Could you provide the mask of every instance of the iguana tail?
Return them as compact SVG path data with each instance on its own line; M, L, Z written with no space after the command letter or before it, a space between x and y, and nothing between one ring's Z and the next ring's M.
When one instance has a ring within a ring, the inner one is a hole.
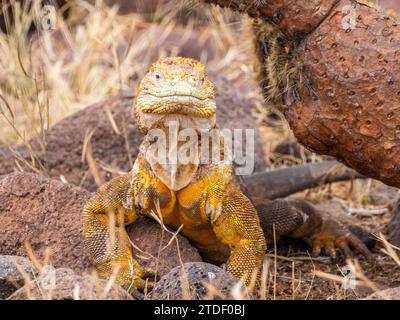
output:
M325 161L317 163L310 163L303 165L295 166L287 168L275 169L271 171L256 173L252 175L243 177L244 183L247 190L251 197L272 199L283 198L292 194L298 192L323 184L354 179L366 178L358 173L348 168L336 161Z

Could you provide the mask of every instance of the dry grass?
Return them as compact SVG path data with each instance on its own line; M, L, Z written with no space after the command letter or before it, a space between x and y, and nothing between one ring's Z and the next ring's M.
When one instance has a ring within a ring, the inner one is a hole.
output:
M28 32L36 15L34 9L28 10L21 7L18 1L11 1L14 24L9 26L8 34L0 33L0 50L2 58L0 62L0 144L23 143L33 137L40 137L48 127L70 114L104 98L122 91L134 91L137 84L155 58L166 55L162 45L164 40L178 27L187 36L196 28L194 24L178 26L171 6L161 7L160 12L153 15L159 24L149 24L139 14L119 15L116 7L110 8L97 1L96 5L78 1L69 19L64 20L59 14L55 30ZM241 77L242 73L238 74L232 71L245 69L243 49L233 44L240 41L233 36L231 30L237 24L231 14L225 15L221 9L211 8L203 11L208 25L199 31L199 39L204 42L208 40L218 45L215 60L210 62L205 55L204 60L216 70L232 70L226 72L230 78ZM35 4L40 7L39 0Z

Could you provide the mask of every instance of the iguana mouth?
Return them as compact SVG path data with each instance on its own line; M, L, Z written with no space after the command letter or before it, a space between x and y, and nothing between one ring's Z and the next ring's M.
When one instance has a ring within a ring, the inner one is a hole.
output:
M178 113L182 115L191 115L199 117L210 117L216 113L216 105L215 100L207 97L202 97L186 94L158 94L156 95L148 93L138 97L137 104L137 108L144 113L161 114L171 114Z
M202 101L209 99L209 97L200 95L201 94L196 94L190 93L192 94L182 93L158 93L149 93L145 94L156 98L173 98L178 100L181 98L187 97L195 99Z

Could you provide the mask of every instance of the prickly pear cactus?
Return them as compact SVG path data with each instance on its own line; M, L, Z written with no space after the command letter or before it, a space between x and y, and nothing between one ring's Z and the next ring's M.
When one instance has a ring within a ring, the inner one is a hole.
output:
M391 12L387 12L366 1L338 0L249 0L245 1L225 0L204 0L205 2L214 3L247 13L256 20L258 26L255 41L255 46L260 65L258 79L263 87L265 97L276 105L284 114L298 140L311 149L321 154L331 155L363 174L380 180L390 185L400 187L400 18ZM262 37L259 33L270 32L271 28L259 26L274 26L277 30L276 43L272 43L273 34L266 34ZM287 56L270 59L280 51ZM280 95L271 96L271 92L279 91Z

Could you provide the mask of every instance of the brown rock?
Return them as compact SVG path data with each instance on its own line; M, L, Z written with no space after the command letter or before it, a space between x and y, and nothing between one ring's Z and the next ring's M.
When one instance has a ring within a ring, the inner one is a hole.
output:
M0 220L4 229L0 234L0 254L26 256L26 251L23 242L28 241L35 253L43 260L45 248L50 250L50 263L57 267L67 267L79 271L87 270L90 266L88 261L84 258L82 242L81 212L84 205L90 197L90 193L80 188L36 175L28 173L14 173L2 177L0 181Z
M135 98L131 95L119 95L91 106L68 117L52 127L46 134L46 147L44 151L36 140L31 142L37 157L36 164L40 163L43 173L56 179L63 177L70 183L81 186L91 191L97 190L97 184L101 184L109 180L114 176L109 171L130 171L137 154L139 146L144 136L139 132L133 119L132 110ZM225 78L213 74L212 77L217 86L219 93L217 97L218 112L217 116L221 127L226 128L256 128L255 122L249 112L252 107L251 102L239 94ZM90 140L91 148L98 172L96 185L93 170L89 170L88 161L82 161L82 152L85 138L91 130L95 130ZM0 152L0 175L11 172L15 170L15 158L7 147L1 147ZM259 171L265 169L264 152L256 130L255 143L255 170ZM25 161L31 162L31 157L24 146L15 147ZM107 115L107 109L112 116L118 131L114 129L110 121L111 117ZM19 160L20 165L27 171L32 171L23 161Z
M149 268L157 271L158 274L162 276L168 273L172 269L181 264L187 262L201 262L202 260L196 249L190 245L188 240L182 236L178 235L176 239L169 243L174 234L172 233L162 230L161 226L150 219L142 217L133 224L127 227L127 231L132 241L142 252L136 252L138 260L143 267Z
M50 264L57 268L62 267L70 268L79 273L91 271L91 266L84 253L83 246L81 212L91 194L86 190L33 174L29 173L15 173L0 177L0 222L3 230L0 234L0 254L26 256L24 245L25 241L29 242L35 254L43 262L46 249L50 251ZM128 234L144 252L136 252L139 263L157 269L160 275L167 273L170 269L184 262L202 261L196 249L191 246L186 238L178 235L171 245L159 253L160 248L164 248L172 237L171 233L162 232L160 226L152 220L142 218L127 228ZM179 254L176 242L179 241ZM157 256L161 261L157 263Z
M50 266L45 266L38 277L30 282L10 296L8 300L91 300L133 300L130 294L117 285L113 285L108 289L108 281L98 279L91 275L80 276L76 274L70 269L63 268L57 269Z
M206 263L187 263L182 266L176 267L163 277L159 281L154 288L149 299L156 300L203 300L201 299L211 300L225 298L232 298L232 290L238 285L240 285L235 277L214 265Z

